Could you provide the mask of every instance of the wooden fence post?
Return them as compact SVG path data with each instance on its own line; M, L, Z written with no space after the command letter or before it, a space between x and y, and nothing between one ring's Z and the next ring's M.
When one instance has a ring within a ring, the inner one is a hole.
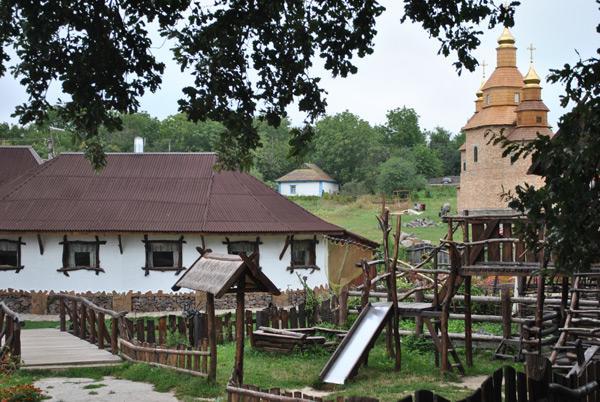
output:
M60 331L64 332L65 331L66 331L66 311L65 301L63 297L59 296L58 298L59 302L59 307L60 327Z
M104 313L100 312L98 314L98 348L100 349L104 349L105 334L106 330L105 325L105 317Z
M210 352L210 357L208 375L208 379L209 383L216 383L217 354L216 337L215 303L214 300L214 294L207 293L206 308L208 327L208 336Z
M78 336L79 336L79 328L78 317L77 304L76 300L72 300L71 304L72 320L73 331L73 335Z
M110 336L111 344L111 352L114 354L118 354L118 318L113 317L111 320L111 338Z

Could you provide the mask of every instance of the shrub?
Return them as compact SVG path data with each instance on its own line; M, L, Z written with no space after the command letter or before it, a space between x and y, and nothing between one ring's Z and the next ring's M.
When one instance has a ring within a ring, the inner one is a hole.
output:
M30 384L23 384L21 385L17 385L4 388L0 388L0 402L33 402L42 401L44 398L42 390Z

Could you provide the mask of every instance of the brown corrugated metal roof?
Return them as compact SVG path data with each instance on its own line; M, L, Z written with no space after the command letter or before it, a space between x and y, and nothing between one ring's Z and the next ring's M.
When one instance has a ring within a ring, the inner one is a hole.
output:
M315 164L310 163L306 163L300 168L292 171L276 180L278 182L310 181L322 181L331 182L335 183L336 181Z
M213 172L216 155L211 153L173 153L107 154L107 167L97 174L81 153L65 153L45 163L3 186L0 195L0 231L78 231L239 233L344 233L343 229L318 218L248 174L237 172Z
M42 163L42 161L33 148L29 146L0 146L0 185L7 183Z
M511 141L530 140L536 139L538 134L545 136L553 136L553 132L549 127L539 126L524 126L520 127L516 127L506 135L507 139Z
M522 102L517 106L516 111L538 110L539 111L549 111L548 107L545 105L543 101L539 100L527 100Z

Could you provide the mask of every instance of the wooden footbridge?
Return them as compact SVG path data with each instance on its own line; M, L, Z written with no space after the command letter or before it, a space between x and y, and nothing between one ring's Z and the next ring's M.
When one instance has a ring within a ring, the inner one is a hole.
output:
M98 307L84 298L68 295L59 295L60 317L60 329L47 328L43 329L24 329L24 323L21 318L4 303L0 301L0 363L6 363L13 359L19 359L14 362L24 369L55 369L75 367L101 366L119 364L123 360L119 357L118 349L119 323L124 314ZM67 313L72 324L67 328Z

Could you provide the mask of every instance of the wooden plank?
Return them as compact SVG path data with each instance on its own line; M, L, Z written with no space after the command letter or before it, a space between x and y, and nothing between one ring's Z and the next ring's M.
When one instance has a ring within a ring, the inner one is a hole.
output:
M502 244L502 262L510 262L514 261L513 248L513 242L506 242ZM503 237L507 238L511 238L513 233L512 228L512 221L503 221L502 224L503 233Z
M510 366L506 366L503 368L504 374L504 388L505 402L517 402L516 374L516 370Z

